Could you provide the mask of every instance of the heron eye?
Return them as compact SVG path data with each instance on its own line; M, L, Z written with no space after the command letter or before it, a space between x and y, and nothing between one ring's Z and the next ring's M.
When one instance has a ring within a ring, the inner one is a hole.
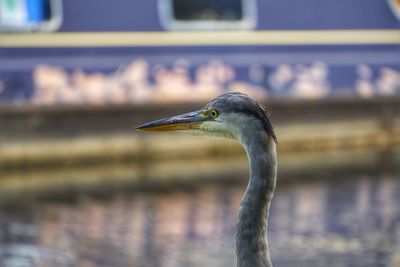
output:
M219 113L217 110L213 109L210 111L210 115L214 118L218 117Z

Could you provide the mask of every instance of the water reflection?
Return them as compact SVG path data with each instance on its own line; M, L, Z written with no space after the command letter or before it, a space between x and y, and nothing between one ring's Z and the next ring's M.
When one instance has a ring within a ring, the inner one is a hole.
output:
M191 189L160 192L133 192L129 194L115 194L107 198L83 197L72 203L51 201L31 203L23 209L3 209L0 213L0 266L9 267L19 266L51 267L55 266L102 267L133 267L160 267L235 266L234 237L236 214L245 184L201 185ZM400 266L400 184L400 177L382 175L378 178L349 176L339 179L331 179L279 185L272 205L270 224L270 241L272 259L276 266Z

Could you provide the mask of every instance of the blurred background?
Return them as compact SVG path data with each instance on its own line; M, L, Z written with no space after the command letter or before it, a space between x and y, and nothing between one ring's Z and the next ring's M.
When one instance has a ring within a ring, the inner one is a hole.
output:
M214 97L225 92L240 92L248 94L266 106L278 136L279 167L277 188L272 205L269 227L269 239L272 261L277 266L349 266L400 267L400 0L303 1L243 0L153 0L146 1L65 0L0 0L0 267L158 267L235 266L234 239L237 210L248 179L248 165L244 150L233 141L165 134L143 134L135 131L135 126L155 119L198 109Z

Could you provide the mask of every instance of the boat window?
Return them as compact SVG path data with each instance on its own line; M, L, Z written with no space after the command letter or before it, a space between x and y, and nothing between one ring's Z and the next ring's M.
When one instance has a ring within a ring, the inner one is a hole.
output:
M159 12L162 25L168 30L235 30L252 29L255 27L256 15L255 0L159 0Z
M16 32L39 31L55 31L61 26L62 18L62 0L0 0L0 31L5 32Z

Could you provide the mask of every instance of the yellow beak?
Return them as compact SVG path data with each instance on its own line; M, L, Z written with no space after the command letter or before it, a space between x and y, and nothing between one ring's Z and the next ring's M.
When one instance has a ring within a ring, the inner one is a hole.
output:
M199 129L201 124L209 119L206 115L205 117L202 111L196 111L184 114L166 118L154 121L137 126L136 129L144 131L182 131L186 130Z

